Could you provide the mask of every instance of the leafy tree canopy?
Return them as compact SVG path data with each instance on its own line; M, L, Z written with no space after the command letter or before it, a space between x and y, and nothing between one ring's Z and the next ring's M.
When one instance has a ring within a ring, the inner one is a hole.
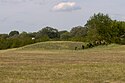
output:
M111 18L107 15L101 14L103 13L97 13L99 14L94 14L94 16L90 17L90 18L87 22L85 26L88 30L87 35L90 40L105 40L109 42L110 42L111 34L110 34L112 30L111 29L112 22Z
M87 34L87 28L86 27L78 26L77 27L73 27L70 32L71 36L74 37L85 37Z
M46 27L44 28L37 33L37 37L44 36L42 35L47 35L50 39L57 38L59 38L59 34L58 30L51 27Z
M9 34L10 37L19 35L19 32L17 31L11 31Z

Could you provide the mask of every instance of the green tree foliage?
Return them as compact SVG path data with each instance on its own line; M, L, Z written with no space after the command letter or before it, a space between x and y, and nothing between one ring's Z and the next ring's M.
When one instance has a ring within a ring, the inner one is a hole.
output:
M9 33L9 37L8 34L0 34L0 50L5 49L11 48L15 48L30 44L32 44L38 42L48 41L49 39L48 35L46 34L39 34L41 35L37 38L36 38L38 34L38 32L29 33L25 32L23 32L19 34L19 32L17 31L12 31Z
M17 31L11 31L9 34L10 37L17 36L19 35L19 32Z
M93 41L96 40L107 40L105 41L110 42L111 37L110 32L111 34L111 28L112 22L111 18L107 15L101 14L103 13L99 13L97 14L93 14L95 15L91 17L87 22L85 26L88 30L87 35L89 40Z
M35 37L36 39L37 32L32 32L34 33L28 33L29 37Z
M68 39L71 38L70 33L68 31L60 34L60 39L66 41L70 40Z
M8 39L1 39L0 42L0 50L3 49L14 48L19 47L30 44L34 43L34 41L30 38L10 38Z
M86 27L78 26L77 27L73 27L70 32L70 36L71 36L70 40L75 41L85 41L85 40L87 33L87 28Z
M112 22L112 29L111 38L112 36L111 41L114 43L125 44L125 22L121 21L116 21L116 20Z
M87 34L87 28L86 27L78 26L77 27L73 27L70 32L71 36L74 37L85 37Z
M20 33L19 37L24 38L30 37L28 33L27 32L23 32L21 33Z
M61 30L63 31L59 31L59 35L64 34L62 33L67 33L69 31L65 30Z
M4 39L0 39L0 50L10 48L10 42L9 42Z
M88 27L87 37L89 41L93 41L97 40L101 41L104 40L109 43L119 43L123 42L123 38L124 40L123 36L125 35L125 22L124 22L113 20L107 15L101 14L103 13L99 13L97 14L93 14L95 15L91 17L87 22L85 26L87 29Z
M112 34L112 38L111 39L113 43L125 44L125 22L119 21L113 21L112 28L113 28L112 32L111 36Z
M9 37L8 34L0 34L0 39L5 39Z
M49 37L46 35L41 36L43 37L37 38L36 37L35 42L42 42L49 41Z
M39 38L43 36L48 36L50 39L59 38L59 34L58 30L51 27L46 27L44 28L38 32L37 33L37 37Z

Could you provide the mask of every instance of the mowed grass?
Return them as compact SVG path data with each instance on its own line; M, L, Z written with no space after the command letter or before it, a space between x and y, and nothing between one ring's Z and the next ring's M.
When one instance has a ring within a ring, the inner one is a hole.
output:
M44 50L41 49L35 50L36 48L33 50L33 48L28 50L28 48L26 49L19 48L19 49L6 50L0 51L0 83L125 83L125 48L124 44L123 46L112 44L113 45L95 47L95 48L83 50L69 50L65 49L59 50Z

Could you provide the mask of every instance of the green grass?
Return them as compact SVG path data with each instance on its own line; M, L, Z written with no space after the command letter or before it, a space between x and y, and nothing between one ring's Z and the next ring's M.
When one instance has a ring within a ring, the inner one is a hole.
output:
M0 51L0 82L3 83L125 83L125 46L124 46L113 44L106 46L99 46L91 49L81 50L69 50L65 49L59 50L49 50L45 49L43 50L39 48L33 48L36 46L32 45L26 46L23 48L7 50L4 50ZM63 42L59 42L57 43L61 43ZM31 49L32 46L32 51Z
M84 45L86 44L82 42L78 42L66 41L50 41L48 42L43 42L30 45L24 47L21 49L28 50L26 49L30 50L28 49L33 50L35 49L38 50L40 49L41 50L74 50L76 46L78 49L82 49L82 45Z

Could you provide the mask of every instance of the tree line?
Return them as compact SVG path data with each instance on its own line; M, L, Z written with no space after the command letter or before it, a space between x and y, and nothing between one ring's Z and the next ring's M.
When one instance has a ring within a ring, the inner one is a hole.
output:
M20 47L25 45L32 44L37 42L52 41L74 41L91 42L99 42L106 41L104 42L111 44L109 43L125 44L125 22L123 21L112 20L106 13L106 15L102 13L97 13L99 14L95 14L92 16L90 18L84 26L78 26L74 27L69 31L65 30L59 31L59 30L52 27L48 27L48 26L43 28L37 32L33 32L29 33L25 32L18 33L20 32L15 30L13 31L12 31L8 34L0 34L0 50L3 49L13 48Z

